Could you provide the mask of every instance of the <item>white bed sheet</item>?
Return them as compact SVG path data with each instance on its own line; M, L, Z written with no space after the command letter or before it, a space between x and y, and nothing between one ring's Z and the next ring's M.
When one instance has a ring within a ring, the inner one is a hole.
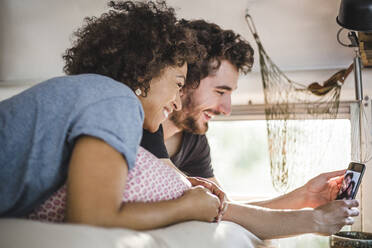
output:
M0 219L0 248L7 248L91 248L95 247L104 248L145 248L149 247L154 248L166 248L175 247L179 248L188 247L194 248L201 247L232 247L236 248L243 247L267 247L264 242L242 227L232 222L224 221L218 223L208 223L196 221L185 222L167 227L142 232L119 228L104 228L82 225L66 224L44 223L35 221L20 219Z

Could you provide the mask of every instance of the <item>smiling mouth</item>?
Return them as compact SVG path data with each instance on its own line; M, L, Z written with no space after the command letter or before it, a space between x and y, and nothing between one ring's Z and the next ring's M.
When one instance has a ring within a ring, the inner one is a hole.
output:
M211 120L214 116L214 115L208 112L203 112L204 116L206 120L207 121Z
M163 116L164 114L165 118L169 118L168 117L170 113L167 109L164 109L163 112Z

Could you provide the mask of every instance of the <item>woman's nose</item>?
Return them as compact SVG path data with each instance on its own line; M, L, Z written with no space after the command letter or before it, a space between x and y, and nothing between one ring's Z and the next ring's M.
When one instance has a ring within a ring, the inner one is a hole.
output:
M176 96L176 98L173 103L174 112L175 111L180 111L182 108L182 104L180 94L180 92L178 92Z

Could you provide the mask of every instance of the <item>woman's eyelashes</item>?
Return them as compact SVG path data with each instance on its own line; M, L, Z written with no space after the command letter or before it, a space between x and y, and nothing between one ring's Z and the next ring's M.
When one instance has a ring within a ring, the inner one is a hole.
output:
M180 91L183 89L184 85L184 83L182 82L177 82L177 85Z
M226 93L223 91L218 91L217 89L216 93L222 96L223 95Z

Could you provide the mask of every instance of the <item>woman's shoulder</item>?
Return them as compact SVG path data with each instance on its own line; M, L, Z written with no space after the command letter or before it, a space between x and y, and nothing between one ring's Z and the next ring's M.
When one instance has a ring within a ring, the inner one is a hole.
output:
M124 100L127 104L125 105L138 106L140 109L140 102L132 90L126 85L111 78L96 74L81 74L79 75L74 75L55 77L40 83L28 89L15 97L14 101L21 101L23 102L28 99L38 99L38 102L44 105L60 105L67 110L70 107L78 108L79 106L83 108L101 102L108 100L118 101L122 105Z
M3 102L0 103L0 109L8 112L11 107L17 112L21 110L30 113L37 111L40 115L44 113L48 118L54 117L49 113L58 113L58 116L64 115L67 116L76 116L80 115L84 112L95 110L97 111L102 110L121 113L124 111L127 116L131 114L143 116L143 111L141 103L131 89L127 86L108 77L95 74L83 74L79 75L55 77L40 83Z
M47 86L45 87L53 89L57 87L59 92L68 91L71 95L75 92L81 96L85 96L87 97L92 96L100 98L107 96L126 96L132 98L136 98L136 97L132 90L128 86L109 77L101 75L95 74L80 74L76 75L63 76L50 79L43 83Z

